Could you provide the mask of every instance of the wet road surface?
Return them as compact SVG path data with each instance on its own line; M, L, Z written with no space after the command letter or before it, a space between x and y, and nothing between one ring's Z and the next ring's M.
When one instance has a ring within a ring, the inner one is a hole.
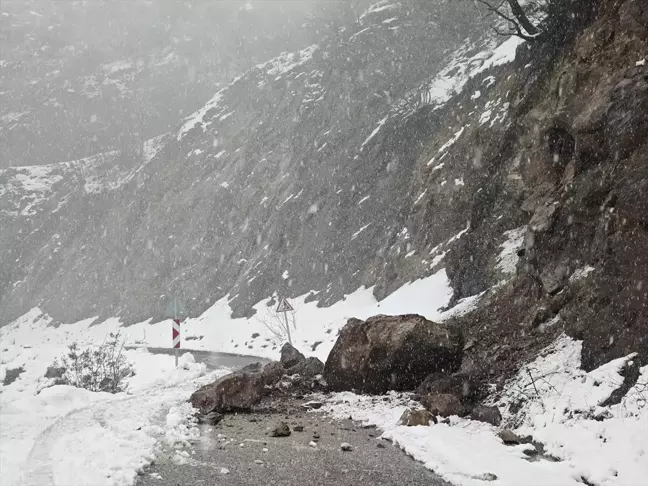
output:
M289 412L228 415L216 427L201 426L201 438L188 450L189 457L179 461L175 449L168 448L138 477L137 486L215 486L220 485L243 486L270 485L295 486L344 485L353 486L367 485L386 486L450 486L440 478L387 441L380 439L380 430L367 429L349 420L335 421L320 413L303 412L296 403ZM204 362L211 369L222 367L239 368L253 362L268 362L260 358L202 351L191 351L198 362ZM304 431L293 431L289 437L273 438L268 434L281 421L287 422L291 428L301 425ZM150 352L160 354L174 354L172 349L148 348ZM340 445L345 442L351 444L352 451L342 451ZM309 445L311 441L316 441L316 446Z

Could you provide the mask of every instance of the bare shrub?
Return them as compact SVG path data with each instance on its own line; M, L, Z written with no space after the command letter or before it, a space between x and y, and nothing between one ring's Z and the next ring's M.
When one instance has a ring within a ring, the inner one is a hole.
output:
M56 384L62 384L69 385L95 392L100 391L112 393L118 393L126 390L125 379L134 375L134 369L132 363L128 362L123 353L125 341L118 332L109 334L100 346L86 348L82 350L76 342L69 345L68 352L60 360L56 360L53 366L66 369L61 378L58 378Z

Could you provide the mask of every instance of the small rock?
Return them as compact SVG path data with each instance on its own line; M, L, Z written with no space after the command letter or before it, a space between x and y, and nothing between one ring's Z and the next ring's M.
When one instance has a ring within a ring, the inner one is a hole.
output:
M255 464L262 465L264 464L264 461L260 460L261 459L257 459L253 462L255 462Z
M240 443L239 446L241 448L245 447L244 446L244 443Z
M406 409L401 416L398 422L399 425L412 426L428 426L431 420L436 423L436 419L428 410L424 409Z
M223 415L216 412L210 412L206 414L198 416L198 423L202 424L213 425L211 426L218 424L224 417Z
M492 473L489 472L482 474L475 478L477 479L485 481L494 481L498 479L497 475L496 475Z
M301 406L305 408L308 409L320 409L323 405L323 403L318 401L310 401L306 403Z
M65 374L66 370L64 367L60 367L50 366L46 369L45 378L60 378Z
M488 423L495 426L499 426L501 422L502 418L501 414L498 408L491 406L479 405L473 409L470 414L470 419Z
M320 438L320 434L317 432L313 432L313 437L314 439L318 439Z
M376 428L376 424L365 424L361 427L364 429L374 429Z
M271 435L273 437L286 437L291 435L291 431L288 425L284 422L280 422L275 429L272 430Z
M386 448L385 444L381 442L379 442L376 444L377 448Z
M221 474L225 475L230 473L230 470L226 468L222 467L221 469L220 467L220 474Z
M341 450L346 452L351 451L352 451L352 446L348 443L345 442L340 445Z
M264 448L263 447L262 452L267 453L268 452L268 448Z
M302 425L297 425L293 427L293 430L297 432L302 432L304 430L304 426Z
M317 443L313 441L312 440L309 444L310 447L315 448L317 447Z
M504 429L498 433L498 437L502 440L504 444L509 445L516 445L521 443L520 439L514 432L509 429Z
M530 446L522 451L526 456L530 457L534 457L538 455L539 453L538 449L534 446Z

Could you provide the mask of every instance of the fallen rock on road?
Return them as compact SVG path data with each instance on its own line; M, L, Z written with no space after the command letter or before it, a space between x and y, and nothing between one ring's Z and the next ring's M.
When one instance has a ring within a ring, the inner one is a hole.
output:
M462 335L456 328L430 321L419 315L388 316L380 315L365 320L350 319L343 328L326 362L324 370L324 378L330 390L337 391L357 390L368 393L384 393L390 390L413 390L432 372L451 373L458 370L461 364L464 343Z

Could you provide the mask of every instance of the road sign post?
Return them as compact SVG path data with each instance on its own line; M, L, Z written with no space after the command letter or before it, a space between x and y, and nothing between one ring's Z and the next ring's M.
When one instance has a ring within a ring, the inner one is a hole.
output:
M172 346L174 350L175 362L176 369L178 366L178 358L181 341L180 327L181 317L187 317L188 314L186 308L182 302L178 297L172 297L168 303L166 309L166 316L172 318Z
M295 309L291 305L286 298L282 298L279 303L276 310L277 313L283 313L284 315L285 328L287 335L288 341L292 346L292 341L291 337L290 326L287 315L288 312L293 312Z
M174 350L175 360L175 366L178 367L178 357L181 339L180 336L180 320L176 318L173 320L172 333L172 341Z

